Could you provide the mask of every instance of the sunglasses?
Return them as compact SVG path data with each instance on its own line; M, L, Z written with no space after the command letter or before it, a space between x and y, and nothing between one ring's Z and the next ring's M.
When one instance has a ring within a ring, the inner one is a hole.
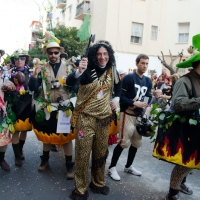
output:
M57 55L60 53L56 51L54 52L49 51L48 53L47 51L48 55L54 55L52 54Z
M19 61L17 60L25 61L26 59L26 57L17 57L19 58L14 58L14 61Z

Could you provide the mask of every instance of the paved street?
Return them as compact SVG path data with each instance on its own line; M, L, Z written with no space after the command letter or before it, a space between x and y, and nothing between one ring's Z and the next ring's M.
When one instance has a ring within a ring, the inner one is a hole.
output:
M74 181L69 181L65 179L65 161L63 153L61 149L58 153L51 152L50 164L50 168L44 172L38 172L37 168L40 162L40 156L42 152L42 143L38 141L33 132L28 133L27 141L24 148L25 159L21 168L15 167L13 153L10 144L6 154L6 160L11 166L11 171L7 173L0 169L0 200L13 200L17 199L24 200L60 200L69 199L69 196L73 188ZM112 180L106 175L106 182L111 190L108 196L98 195L100 194L94 194L90 191L90 199L97 200L141 200L162 200L168 190L170 174L173 167L173 165L157 160L151 156L153 145L150 143L148 138L144 138L143 146L138 151L134 164L135 167L143 173L141 177L137 177L123 172L123 169L126 162L127 153L127 149L125 149L120 158L117 168L121 177L121 181L117 182ZM195 170L192 175L188 175L187 183L193 190L194 194L190 196L181 193L181 200L200 200L200 171ZM109 156L107 161L106 170L109 165L114 146L115 145L109 147Z

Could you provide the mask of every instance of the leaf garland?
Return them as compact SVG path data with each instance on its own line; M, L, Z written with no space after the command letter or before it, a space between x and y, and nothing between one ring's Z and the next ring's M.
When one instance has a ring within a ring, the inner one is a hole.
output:
M3 58L5 66L6 65L7 65L10 60L12 56L7 54L5 55L7 55L6 58Z
M181 123L185 123L187 119L186 118L186 117L181 116L178 114L172 111L173 112L169 112L167 116L166 115L164 112L165 108L163 107L161 111L159 111L157 110L158 106L158 104L152 104L152 109L150 113L152 115L154 115L154 119L153 117L152 121L154 125L151 128L150 139L155 138L154 137L156 133L156 128L159 126L159 128L162 128L164 133L166 133L167 129L172 125L175 120L179 120ZM196 119L192 118L189 119L189 124L192 125L197 125L198 121ZM158 121L161 120L163 121L165 118L166 123L164 124L159 124ZM153 141L154 143L155 139L153 139L152 143Z
M4 129L5 129L9 128L10 132L10 133L14 134L15 132L14 124L16 123L16 116L12 117L13 112L12 109L12 105L10 104L8 104L6 110L7 108L7 113L0 124L0 133L2 133Z
M47 98L47 100L46 98L47 103L51 103L50 93L50 89L48 85L48 81L46 69L44 68L42 68L42 80L44 81L46 88L45 94Z
M42 109L47 108L48 112L51 112L52 110L51 106L52 107L53 105L51 103L51 98L50 94L51 90L48 85L48 81L46 69L44 68L42 68L42 72L40 77L39 75L38 78L42 78L43 82L44 81L46 89L45 93L47 98L46 99L40 98L42 97L37 97L37 101L42 104ZM58 106L59 107L53 106L57 108L57 110L67 111L68 109L72 110L73 108L72 104L70 100L71 98L76 97L76 93L75 93L70 89L60 80L59 79L60 84L64 85L63 86L63 88L66 92L71 93L69 100L69 103L66 105L59 104ZM73 72L72 69L70 72L67 67L66 71L67 75Z

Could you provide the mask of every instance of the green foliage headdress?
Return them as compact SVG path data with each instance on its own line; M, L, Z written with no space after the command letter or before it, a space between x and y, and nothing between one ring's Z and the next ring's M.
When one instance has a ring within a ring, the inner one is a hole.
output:
M188 59L182 62L177 64L176 66L179 68L187 68L192 67L192 63L200 60L200 34L196 34L198 35L193 36L192 40L193 46L191 46L188 48L188 52L192 54L192 56Z

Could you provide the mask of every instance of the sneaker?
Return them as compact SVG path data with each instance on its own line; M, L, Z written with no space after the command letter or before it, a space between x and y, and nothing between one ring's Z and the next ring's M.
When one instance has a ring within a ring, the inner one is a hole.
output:
M126 168L124 168L124 172L126 172L137 176L141 176L143 174L141 172L136 169L131 165L129 168L124 167Z
M40 166L38 167L38 171L42 172L46 170L46 169L49 164L47 159L47 161L43 161L42 159Z
M117 167L113 167L109 169L108 170L108 174L113 180L120 181L120 176L119 176L117 171L116 168Z
M22 165L22 161L20 157L15 157L15 166L21 167Z
M74 172L73 168L74 164L73 162L68 162L66 165L66 179L69 180L75 179L74 178Z
M191 195L193 194L193 191L189 189L191 188L187 187L183 182L180 187L182 189L180 191L186 194Z
M4 160L1 162L0 163L1 168L5 171L10 171L10 167L6 161Z
M179 200L179 195L178 194L174 196L170 196L169 193L165 198L164 200Z

